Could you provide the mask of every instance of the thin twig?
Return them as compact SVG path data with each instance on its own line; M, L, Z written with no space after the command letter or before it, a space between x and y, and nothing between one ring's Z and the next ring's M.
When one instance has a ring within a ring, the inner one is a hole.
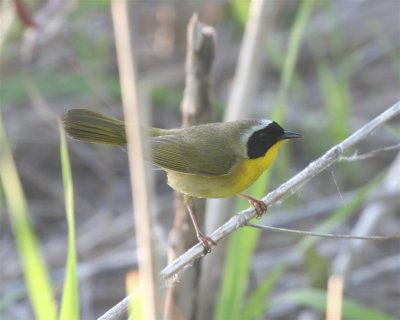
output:
M342 162L346 161L347 162L365 160L375 156L383 152L385 152L398 149L400 148L400 144L396 144L396 145L389 146L381 148L362 154L357 154L357 152L355 152L352 156L348 157L343 156L339 158L338 162Z
M322 156L308 165L305 169L270 193L262 199L268 206L289 195L294 193L304 184L312 178L333 164L338 161L344 150L349 148L355 145L369 136L374 130L394 117L400 114L400 102L399 101L365 125L339 144L333 147ZM217 243L221 240L229 235L239 228L247 224L249 220L256 216L255 210L250 208L241 212L233 217L227 222L211 234L211 238ZM185 267L204 254L202 244L197 244L176 260L160 272L160 276L165 279L169 278L177 273Z
M100 317L99 316L98 320L101 320L122 319L125 314L125 313L130 302L132 298L133 294L131 294L125 297L125 298L112 308L110 309Z
M360 236L352 235L338 234L322 233L314 232L299 230L285 228L275 227L268 226L259 224L247 223L246 227L247 226L265 230L279 231L309 236L314 236L326 238L352 239L363 240L400 240L400 235L384 236Z

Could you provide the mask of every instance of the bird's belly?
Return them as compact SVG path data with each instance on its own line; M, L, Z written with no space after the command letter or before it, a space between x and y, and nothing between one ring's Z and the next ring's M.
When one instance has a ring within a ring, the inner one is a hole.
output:
M188 174L172 171L168 171L168 184L174 189L186 195L187 195L199 198L223 198L235 195L241 192L254 183L257 179L268 167L272 161L266 157L255 159L244 159L227 174L218 176Z

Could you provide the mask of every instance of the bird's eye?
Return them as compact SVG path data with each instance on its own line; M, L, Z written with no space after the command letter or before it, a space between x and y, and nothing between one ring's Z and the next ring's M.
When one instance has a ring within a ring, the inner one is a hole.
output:
M267 136L268 136L266 132L261 131L259 134L259 137L263 139L267 138Z

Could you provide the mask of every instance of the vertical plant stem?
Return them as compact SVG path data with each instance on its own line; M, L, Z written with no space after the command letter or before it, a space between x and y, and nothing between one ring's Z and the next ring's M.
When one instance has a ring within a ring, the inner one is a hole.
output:
M127 123L130 123L126 127L128 144L127 145L132 188L132 196L134 199L134 211L136 238L138 246L137 251L138 256L140 285L143 290L143 311L144 319L159 319L159 314L157 307L158 303L157 290L158 286L156 278L156 268L154 247L152 243L152 239L150 199L150 193L149 186L146 182L149 178L143 158L147 151L145 142L140 129L140 124L143 123L143 114L139 107L137 85L134 56L132 50L132 37L130 31L128 9L128 4L133 3L126 0L116 0L112 2L112 16L113 20L119 70L124 115Z
M273 15L276 11L279 4L278 1L260 0L253 0L250 5L249 16L240 50L238 64L227 107L224 118L226 122L241 119L250 116L253 109L249 107L253 100L252 98L256 88L260 75L260 67L263 65L265 40L273 24Z
M329 279L328 283L327 294L327 303L326 320L342 320L342 312L343 290L343 277L337 274L333 274Z
M212 110L210 89L211 75L211 70L214 57L215 43L215 32L212 27L202 24L199 20L197 14L193 14L187 28L186 72L185 77L185 85L184 94L181 106L182 116L182 126L184 127L212 121ZM197 310L199 290L194 289L199 281L200 275L200 262L196 262L195 266L189 271L181 277L179 285L175 283L170 285L167 292L164 315L165 319L175 319L179 316L185 318L193 318L193 313ZM197 242L199 242L195 234L184 204L181 195L177 193L175 201L175 213L174 224L169 236L169 250L168 259L169 263ZM197 218L202 229L204 222L204 200L195 201L195 208L198 213ZM184 225L191 225L188 229Z

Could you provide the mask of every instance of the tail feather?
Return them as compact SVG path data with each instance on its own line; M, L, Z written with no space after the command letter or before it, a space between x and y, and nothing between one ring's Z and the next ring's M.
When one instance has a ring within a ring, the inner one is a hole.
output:
M84 109L70 109L63 117L63 124L66 132L74 138L80 140L94 143L109 144L109 145L122 146L126 145L126 141L125 126L124 122L114 118L106 116L90 110Z

